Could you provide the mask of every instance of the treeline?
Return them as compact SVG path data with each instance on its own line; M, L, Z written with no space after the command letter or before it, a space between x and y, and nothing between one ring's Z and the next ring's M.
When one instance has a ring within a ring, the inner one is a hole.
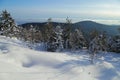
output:
M35 27L36 26L30 25L30 26L26 28L21 26L16 25L14 20L9 13L5 10L6 11L2 11L0 15L0 34L9 37L16 37L16 38L21 40L26 41L32 44L37 43L41 43L41 42L45 44L47 52L48 51L54 51L52 52L65 50L69 49L70 50L75 50L84 49L84 48L88 49L90 53L94 53L95 54L99 52L100 51L111 51L120 53L120 35L113 36L111 37L106 35L106 31L105 33L104 31L100 33L96 30L95 29L91 32L89 34L91 35L88 38L84 37L83 33L80 28L72 29L72 21L68 18L66 18L66 22L65 25L61 25L53 26L51 17L48 19L46 24L44 25L43 30L40 30ZM120 32L120 29L118 29L119 30Z

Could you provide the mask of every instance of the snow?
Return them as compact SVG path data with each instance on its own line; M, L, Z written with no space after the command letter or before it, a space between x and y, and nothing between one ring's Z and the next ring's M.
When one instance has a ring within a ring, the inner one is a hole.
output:
M105 53L106 54L102 53L97 55L95 59L95 64L91 64L90 61L89 55L86 50L72 51L70 53L70 51L58 53L57 51L56 53L41 51L33 50L28 48L25 43L16 39L12 39L1 36L0 37L0 80L120 80L120 54L112 53L113 52Z

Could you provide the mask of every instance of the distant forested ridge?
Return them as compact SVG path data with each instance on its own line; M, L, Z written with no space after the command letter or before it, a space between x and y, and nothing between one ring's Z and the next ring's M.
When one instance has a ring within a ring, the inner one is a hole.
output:
M95 29L100 32L104 32L103 31L107 33L105 34L112 36L120 34L119 33L118 28L120 28L120 25L109 25L101 24L96 22L90 21L80 21L82 22L72 23L72 28L73 30L77 28L81 28L82 32L86 34L88 37L89 35L89 33L93 30ZM19 25L25 28L29 28L30 26L31 25L32 25L39 30L42 30L44 26L47 22L39 23L41 22L30 22L32 23L27 23ZM54 22L52 22L52 23L55 28L58 24L59 25L62 27L63 27L67 24L66 23Z

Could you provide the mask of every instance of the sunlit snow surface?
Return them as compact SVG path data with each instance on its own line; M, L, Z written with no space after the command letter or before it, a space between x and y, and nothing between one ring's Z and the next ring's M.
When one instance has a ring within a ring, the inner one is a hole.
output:
M74 51L67 51L60 53L55 53L47 52L32 50L26 47L25 43L22 42L16 39L12 39L0 36L0 80L120 80L120 54L113 53L111 52L102 54L102 53L97 55L94 61L95 61L94 64L91 64L89 55L86 50ZM40 49L42 49L41 47Z

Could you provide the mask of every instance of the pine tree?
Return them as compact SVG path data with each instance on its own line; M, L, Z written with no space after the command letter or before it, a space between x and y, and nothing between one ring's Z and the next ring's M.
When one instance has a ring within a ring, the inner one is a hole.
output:
M24 34L25 36L24 28L20 26L19 26L15 28L17 28L17 29L15 33L16 33L16 35L17 39L25 41L24 40Z
M63 30L63 34L64 44L64 48L66 49L70 48L69 42L71 31L72 24L72 20L67 17L66 20L66 24Z
M62 32L63 31L60 26L56 26L53 31L54 34L51 36L47 44L48 48L47 47L48 51L56 52L54 51L61 51L63 49L63 45Z
M97 36L93 39L91 41L89 44L89 50L91 61L91 63L95 63L94 62L95 55L101 51L107 51L108 44L107 43L107 39L105 35L106 34L101 34Z
M34 38L35 38L34 42L37 43L44 41L43 40L42 34L40 30L36 30L34 34Z
M28 29L21 27L20 26L20 31L19 35L21 40L26 41L28 41L28 36L29 32Z
M90 34L90 41L99 35L99 32L95 29L91 31Z
M71 33L70 38L70 45L72 49L83 49L81 48L86 47L86 41L80 29L75 29L75 31Z
M7 12L7 10L4 11L3 10L0 16L0 29L3 35L11 37L15 35L14 32L14 31L16 28L17 30L16 25L13 18L11 17L10 13Z
M120 53L120 36L118 35L119 36L114 36L111 40L111 44L109 41L109 46L110 44L109 48L111 48L108 50L115 52Z
M61 51L63 48L63 37L62 39L63 33L63 29L61 29L61 26L56 26L55 30L54 30L56 35L55 39L56 39L55 43L57 46L56 52L57 51Z
M47 22L47 24L45 24L43 36L44 36L44 42L48 42L50 38L50 36L51 38L54 33L53 28L52 19L50 17Z
M55 52L57 48L57 44L55 43L56 41L56 35L55 34L50 37L48 42L47 43L47 51L50 51Z
M34 25L30 25L29 34L28 33L29 37L29 40L31 44L34 44L35 40L35 37L34 39L35 36L34 37L35 32L35 30L33 26Z
M45 24L45 27L43 35L44 37L44 41L46 45L47 50L50 51L54 51L56 47L56 45L55 47L53 42L55 42L55 35L54 28L52 23L52 19L50 18L49 17L47 24Z

